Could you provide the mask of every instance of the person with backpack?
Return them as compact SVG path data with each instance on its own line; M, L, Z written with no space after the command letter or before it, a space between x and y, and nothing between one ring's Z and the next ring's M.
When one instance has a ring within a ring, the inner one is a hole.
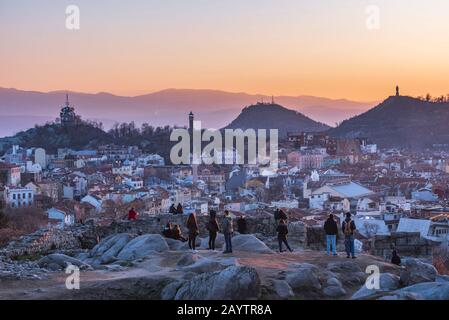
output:
M219 232L220 231L218 223L216 217L216 211L211 209L210 213L210 217L208 223L206 227L209 232L209 250L214 250L215 252L215 243L218 231Z
M228 210L225 210L224 214L224 218L222 224L222 228L225 240L226 248L224 252L222 252L226 254L228 253L232 253L232 235L234 231L232 218Z
M332 251L334 256L337 256L336 246L336 242L338 231L338 227L333 215L334 214L330 214L328 218L325 222L324 225L324 229L326 234L327 252L328 255L331 255L330 251L332 246Z
M278 238L279 246L279 250L281 253L285 251L282 248L282 244L284 243L289 251L292 252L294 251L290 248L290 247L287 241L288 228L285 220L283 219L281 219L277 228Z
M354 232L356 228L355 222L351 219L351 213L347 211L346 215L346 219L345 219L342 224L342 228L345 238L345 250L347 254L347 258L351 258L355 259L356 258L355 253L355 248L354 243L355 239L354 236Z
M195 213L191 213L188 218L186 226L188 230L188 240L189 248L194 252L196 252L196 237L197 237L199 233L199 229Z
M391 263L399 266L400 264L401 266L401 259L397 253L397 251L395 250L393 250L392 253Z

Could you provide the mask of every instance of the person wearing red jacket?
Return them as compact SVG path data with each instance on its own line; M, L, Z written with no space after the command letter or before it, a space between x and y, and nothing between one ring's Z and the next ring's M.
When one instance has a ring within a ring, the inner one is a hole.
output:
M135 208L131 208L131 210L129 210L128 215L128 220L136 220L137 218L137 212L133 209Z

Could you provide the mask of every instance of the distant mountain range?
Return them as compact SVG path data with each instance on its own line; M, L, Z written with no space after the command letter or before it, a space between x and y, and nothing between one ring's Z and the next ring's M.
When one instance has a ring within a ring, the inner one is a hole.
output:
M307 131L316 132L328 130L330 127L322 123L317 122L307 117L298 111L290 110L278 104L268 103L270 104L264 104L260 103L258 104L249 106L244 108L238 117L227 126L226 129L256 129L279 129L279 138L286 138L288 132L296 132Z
M429 102L414 98L405 96L392 96L387 99L369 111L345 121L337 128L330 129L329 133L334 136L350 138L355 137L365 137L370 139L381 147L401 147L415 149L419 149L432 148L433 145L440 144L449 144L449 103L445 103Z
M236 118L244 106L252 105L259 101L271 101L272 97L268 96L210 90L167 89L162 91L133 97L127 97L104 93L93 94L70 92L70 101L76 107L76 112L86 119L102 121L107 129L115 122L134 121L139 125L143 122L147 122L154 126L163 125L187 125L187 114L192 110L195 114L195 118L203 121L203 127L216 128L222 128ZM56 91L47 93L12 89L0 88L0 136L10 135L56 118L59 114L60 106L65 102L65 91ZM331 125L367 110L375 104L345 100L337 100L308 96L280 96L274 98L277 103L293 110L298 111L317 121Z

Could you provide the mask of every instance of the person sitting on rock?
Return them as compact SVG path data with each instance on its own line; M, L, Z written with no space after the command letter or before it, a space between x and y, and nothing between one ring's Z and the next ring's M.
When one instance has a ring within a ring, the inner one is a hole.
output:
M137 220L137 215L138 215L133 206L129 211L128 214L128 220Z
M277 228L278 238L279 246L279 250L281 253L285 251L282 248L282 244L284 243L289 251L292 252L294 251L290 248L290 247L287 241L288 228L285 220L283 219L281 219Z
M177 210L174 204L174 203L170 206L169 211L169 213L172 214L176 214L177 212Z
M209 250L215 250L215 243L217 235L217 231L218 233L220 231L218 223L216 217L216 211L211 209L210 213L210 217L208 223L206 227L209 232Z
M180 241L185 242L188 240L182 236L182 232L180 227L179 225L175 225L172 231L172 239Z
M183 208L181 204L182 203L178 203L176 211L176 214L183 214Z
M393 250L392 253L391 263L399 266L400 264L401 266L401 259L397 253L397 251L395 250Z
M240 216L240 217L237 221L237 228L239 233L242 234L246 234L247 232L247 225L246 220L244 216Z
M167 224L164 228L162 232L163 236L167 238L173 238L173 228L171 223L167 223Z
M199 233L199 229L195 213L191 213L188 218L186 226L188 230L188 238L189 248L194 252L196 252L196 237L197 237Z

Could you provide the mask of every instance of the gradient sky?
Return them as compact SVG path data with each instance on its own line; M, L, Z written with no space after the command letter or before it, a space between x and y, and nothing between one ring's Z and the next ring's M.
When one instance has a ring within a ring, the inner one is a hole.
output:
M91 92L105 91L123 95L134 95L170 88L219 89L228 91L282 95L297 95L306 94L336 98L346 98L368 101L379 100L393 93L395 84L400 84L403 94L420 95L428 92L435 96L449 93L449 0L439 0L207 0L0 0L0 86L39 91L68 90ZM81 28L78 32L65 29L65 7L69 4L79 5L81 12ZM380 7L380 30L367 30L365 6L375 4Z

